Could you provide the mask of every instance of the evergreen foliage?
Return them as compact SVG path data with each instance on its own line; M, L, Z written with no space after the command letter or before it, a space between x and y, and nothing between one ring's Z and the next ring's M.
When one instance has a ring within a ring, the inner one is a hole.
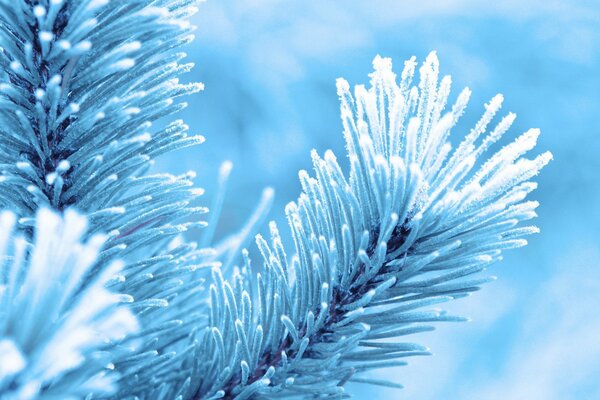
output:
M36 212L41 207L51 207L60 211L73 207L87 216L90 233L107 233L107 239L98 257L97 265L83 279L90 282L114 257L125 260L120 280L111 284L111 290L132 296L131 308L140 320L141 330L130 344L126 341L115 348L114 368L122 375L121 396L160 393L153 384L180 386L176 374L182 361L172 356L189 346L188 336L203 318L201 277L194 271L201 267L206 256L193 245L185 243L170 249L168 243L191 226L204 224L177 221L193 219L207 210L192 204L203 191L192 187L193 172L180 176L147 173L155 156L202 142L202 136L191 136L182 120L153 127L153 123L182 109L186 105L176 100L181 96L196 92L203 87L199 84L180 84L178 76L190 70L194 65L180 62L186 55L177 49L194 38L188 19L196 10L196 0L136 0L120 1L98 0L1 0L0 5L0 62L3 73L0 82L0 207L11 210L18 216L18 226L31 238ZM161 370L169 379L159 378Z
M257 396L269 397L302 395L326 398L344 396L343 384L348 381L399 387L396 383L365 378L359 374L373 369L403 365L405 357L429 354L425 346L403 341L405 336L433 329L430 323L464 320L428 306L466 296L491 278L476 276L501 257L502 251L527 244L523 237L538 231L537 227L517 225L535 216L536 202L523 200L536 186L531 180L552 157L546 152L531 160L521 157L535 146L539 131L534 128L482 161L491 146L508 130L516 116L510 113L488 132L488 126L503 102L500 94L490 101L482 118L454 151L447 138L466 107L471 92L465 88L449 111L444 112L450 91L451 77L440 78L436 53L431 53L420 69L419 85L412 86L416 59L407 60L398 85L389 59L375 57L370 89L357 85L352 96L347 82L340 79L337 84L351 173L347 178L331 150L322 157L313 151L314 178L304 171L299 174L303 190L297 202L288 204L286 212L295 247L288 258L277 228L272 222L268 242L259 235L256 240L265 268L254 278L247 257L246 268L229 283L216 268L213 272L214 282L211 286L211 320L202 340L202 371L200 395L241 399Z
M106 288L120 271L123 263L115 262L98 271L93 279L82 280L95 265L95 261L105 237L96 234L85 243L80 242L86 231L87 220L73 211L67 211L63 219L47 209L41 209L37 216L33 247L28 255L28 242L22 237L10 237L17 218L10 211L0 215L0 257L3 261L0 271L0 394L2 399L65 398L82 398L92 393L98 396L115 394L117 375L108 367L113 360L110 347L138 329L137 321L125 303L129 301L128 297L115 295Z
M206 225L197 218L207 210L194 204L203 191L192 186L193 175L148 174L155 156L203 142L202 136L191 136L182 120L164 124L160 121L186 106L175 99L201 90L201 84L180 84L178 77L192 68L178 49L193 38L188 19L196 10L196 0L0 0L0 207L9 211L0 218L0 391L5 398L65 398L174 399L309 397L345 397L344 384L350 381L395 386L399 384L363 378L361 372L404 364L404 357L429 354L425 347L404 340L405 336L432 329L431 323L463 320L429 307L473 292L490 278L479 275L506 250L527 244L524 237L538 228L517 225L535 216L536 202L524 200L537 185L530 181L552 157L548 152L530 160L522 156L534 147L539 131L530 130L497 152L490 150L515 120L510 113L492 129L487 129L503 102L500 94L490 101L482 118L454 150L448 136L467 106L470 93L466 88L447 112L451 78L439 78L438 60L433 52L420 68L420 81L414 86L415 59L407 61L398 84L389 59L375 58L370 89L358 85L352 94L346 81L337 81L350 171L346 175L331 151L312 155L315 177L301 171L302 195L285 209L295 248L286 250L275 223L270 224L270 238L255 238L263 260L258 274L251 266L248 252L243 251L243 264L229 282L227 271L269 205L273 192L266 189L258 209L241 232L212 250L177 239L187 229ZM201 246L210 246L219 212L215 212ZM205 275L212 270L210 289L204 290ZM222 173L223 186L231 166L225 163ZM217 195L214 210L219 210L223 199Z

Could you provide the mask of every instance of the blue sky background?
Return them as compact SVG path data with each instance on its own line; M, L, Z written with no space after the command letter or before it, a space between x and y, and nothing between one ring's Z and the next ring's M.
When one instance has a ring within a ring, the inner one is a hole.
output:
M430 50L437 50L443 74L453 75L454 97L466 85L474 92L467 114L454 135L464 135L483 110L483 104L499 91L505 95L505 110L518 113L510 139L533 126L543 131L537 151L552 150L555 158L538 179L540 187L531 197L540 201L538 224L543 233L531 239L529 247L509 253L491 272L500 278L473 297L447 306L454 312L474 318L472 323L442 326L435 332L413 338L429 346L436 355L411 361L408 367L375 373L402 382L407 388L401 391L360 386L351 388L358 398L383 399L600 399L600 88L600 2L592 1L505 0L501 1L437 0L403 1L387 0L351 1L241 0L208 0L196 16L197 36L188 53L197 66L190 78L206 83L206 91L192 98L183 117L193 130L208 137L203 146L159 160L158 169L176 172L192 169L198 172L197 183L207 189L207 203L214 194L218 167L223 160L230 159L235 165L218 235L223 235L240 227L253 209L265 185L273 186L277 196L270 218L281 220L284 204L298 196L297 170L310 168L309 149L333 149L340 159L344 155L334 78L344 76L351 84L366 83L374 55L392 56L398 73L404 60L415 54L421 62Z

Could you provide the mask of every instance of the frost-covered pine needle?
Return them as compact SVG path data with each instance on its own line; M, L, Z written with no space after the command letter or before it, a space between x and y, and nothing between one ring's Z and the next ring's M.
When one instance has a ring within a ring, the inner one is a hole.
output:
M302 195L285 209L295 246L287 255L275 223L270 224L270 239L257 238L265 269L254 277L248 259L242 272L229 284L215 268L211 288L210 326L202 333L197 369L203 371L195 394L197 398L253 398L297 396L332 398L344 396L344 383L351 381L399 387L398 383L364 378L360 374L373 369L403 365L405 357L429 354L427 347L414 343L405 336L433 329L432 323L463 320L431 306L468 295L491 278L478 275L501 257L502 251L526 245L525 236L538 231L536 227L518 225L534 217L537 202L524 200L537 185L530 181L552 157L548 152L529 160L523 156L534 147L539 131L531 129L496 153L489 149L509 128L515 117L511 112L493 127L489 125L503 102L500 94L487 103L483 117L454 149L447 138L468 104L470 90L464 89L451 107L446 107L450 91L450 77L439 78L438 58L432 52L419 69L420 80L414 86L415 58L408 60L399 79L392 71L391 59L375 57L370 87L356 86L352 94L348 83L340 78L337 84L350 167L349 175L345 174L330 150L323 157L313 151L314 177L301 170Z
M122 296L109 292L105 287L120 271L122 264L116 262L97 271L93 280L86 279L96 264L98 254L106 237L94 235L85 244L81 241L86 234L87 220L73 211L66 211L64 218L47 209L41 209L37 214L33 247L23 238L12 234L17 219L13 213L5 212L0 215L0 398L16 400L62 398L82 398L90 394L101 397L115 392L114 354L107 350L138 330L136 318L123 303L128 301L128 296Z

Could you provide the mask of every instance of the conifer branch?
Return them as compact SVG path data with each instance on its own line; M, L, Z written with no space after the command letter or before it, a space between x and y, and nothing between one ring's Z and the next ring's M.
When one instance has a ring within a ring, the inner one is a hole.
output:
M100 397L115 394L118 375L108 367L114 360L112 346L123 341L126 336L137 333L138 325L135 317L124 303L129 301L128 297L110 293L106 287L122 269L122 263L115 262L101 269L94 279L82 282L82 278L92 269L105 238L101 235L94 235L85 243L80 242L86 234L87 220L73 211L67 211L63 218L47 209L40 209L36 219L34 240L31 250L25 238L11 235L16 223L16 216L10 212L3 212L0 218L0 398L17 400L47 398L83 398L89 395Z
M453 151L447 138L465 109L471 92L465 88L449 111L444 111L450 92L450 77L439 78L438 59L432 52L421 67L419 85L411 86L416 66L414 58L406 62L398 84L389 59L375 57L370 89L357 85L352 96L347 81L337 81L350 168L349 176L345 175L331 150L322 157L313 151L314 178L304 171L299 172L303 190L297 202L288 204L286 212L295 246L291 257L287 256L277 228L272 222L268 242L259 235L256 240L265 267L254 279L247 256L245 269L229 284L215 268L211 290L210 326L203 333L198 369L204 370L195 398L269 398L295 396L315 398L345 398L344 384L350 381L397 387L397 383L363 378L360 374L373 369L403 365L405 357L429 354L426 347L405 340L405 336L432 329L432 323L464 320L430 306L467 296L492 278L479 276L490 264L501 259L502 251L527 244L523 237L538 231L537 227L517 225L535 216L536 202L523 200L537 185L530 181L552 157L546 152L531 160L521 157L535 146L539 131L530 130L494 154L489 149L508 129L516 117L511 112L492 129L487 128L503 102L500 95L493 98L479 122Z
M139 319L140 332L112 350L114 357L113 368L121 374L119 398L134 396L153 398L159 393L178 392L188 376L182 365L187 357L193 357L191 332L204 321L201 268L216 265L194 243L182 243L171 248L169 242L191 227L206 225L197 218L207 210L194 204L202 190L192 187L193 172L178 177L168 174L147 174L154 158L164 153L201 143L204 139L198 135L188 135L189 128L181 121L154 124L186 107L178 98L202 90L202 84L181 84L178 77L192 68L193 64L181 62L186 55L178 50L193 38L189 17L196 12L197 0L80 0L0 0L0 65L4 73L0 78L0 207L14 211L18 217L18 227L31 237L37 209L47 206L62 211L74 208L88 217L90 233L105 232L108 237L94 267L81 279L90 282L115 258L126 260L119 280L110 283L110 289L131 296L131 308Z

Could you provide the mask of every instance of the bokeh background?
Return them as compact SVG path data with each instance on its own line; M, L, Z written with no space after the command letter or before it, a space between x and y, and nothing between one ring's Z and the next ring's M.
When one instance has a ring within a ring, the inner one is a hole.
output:
M298 196L297 170L310 168L309 150L333 149L341 159L344 153L334 80L341 75L353 84L366 83L375 54L392 57L399 73L404 60L415 54L422 61L430 50L437 50L443 74L453 75L454 97L466 85L474 92L467 114L454 135L464 135L483 111L483 104L499 91L506 97L504 110L518 113L509 140L532 126L543 131L537 151L552 150L555 159L538 178L540 188L531 196L541 202L538 223L543 233L531 238L529 247L511 252L490 271L500 279L472 297L447 305L451 311L474 318L471 323L443 325L436 331L413 338L430 347L435 356L412 360L407 367L375 373L378 378L389 377L406 385L404 390L359 386L349 388L358 399L600 399L600 52L600 1L507 0L497 1L443 0L398 1L394 0L299 1L293 0L208 0L193 22L198 26L197 38L187 51L197 66L188 79L205 82L207 90L191 99L183 117L193 130L208 137L205 145L159 160L157 169L179 172L191 169L198 171L197 183L207 189L206 203L215 195L218 169L222 160L233 160L234 168L216 236L222 237L242 226L254 208L264 187L272 186L277 194L270 218L282 221L284 204Z

